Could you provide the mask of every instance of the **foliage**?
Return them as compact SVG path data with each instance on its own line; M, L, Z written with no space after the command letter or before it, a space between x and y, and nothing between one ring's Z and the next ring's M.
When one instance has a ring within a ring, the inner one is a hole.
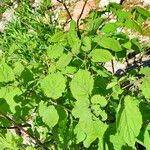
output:
M149 12L142 8L136 7L126 12L121 5L113 3L106 7L104 11L94 11L84 20L85 30L77 30L76 22L72 20L70 23L70 31L65 31L56 27L55 23L51 22L52 14L49 14L50 23L48 24L43 21L44 13L47 7L45 3L38 9L32 12L30 3L23 1L19 6L16 13L17 19L10 23L7 27L4 33L0 35L0 102L0 145L1 149L25 149L29 150L40 149L75 149L93 149L106 150L135 149L139 145L144 147L148 150L150 149L150 127L149 123L150 119L150 94L149 90L150 84L150 68L140 66L126 69L124 74L112 73L105 69L105 63L113 60L122 61L128 58L128 53L133 52L137 54L146 53L147 47L140 44L139 40L134 38L130 38L125 31L129 29L142 35L142 31L141 24L150 18ZM112 13L117 19L113 23L106 19L101 18L106 13ZM24 139L23 134L26 134L30 140L27 144L23 144ZM17 135L9 130L14 128L20 131ZM120 28L125 30L118 31Z

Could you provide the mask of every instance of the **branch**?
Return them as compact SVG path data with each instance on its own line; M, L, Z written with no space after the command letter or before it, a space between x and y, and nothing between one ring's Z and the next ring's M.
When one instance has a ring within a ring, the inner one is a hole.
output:
M81 36L79 26L79 22L81 18L84 11L86 5L88 1L89 0L85 0L85 2L81 12L77 20L77 30L79 38L81 38Z
M28 131L27 131L14 120L9 117L1 112L0 111L0 116L1 116L6 119L9 120L13 125L14 123L14 127L15 125L19 130L23 132L30 137L41 147L45 150L50 150L46 147L45 147L41 141L33 136L32 134L28 133Z
M70 19L72 20L72 17L67 7L66 3L62 0L56 0L63 5Z

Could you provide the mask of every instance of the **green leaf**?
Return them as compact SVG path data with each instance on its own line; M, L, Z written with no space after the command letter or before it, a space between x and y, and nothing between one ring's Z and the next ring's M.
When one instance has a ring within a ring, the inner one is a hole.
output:
M143 32L142 31L141 25L140 27L135 21L131 20L126 20L125 24L124 25L129 28L134 29L139 32Z
M123 23L124 25L124 21L129 20L131 17L132 16L130 12L125 11L121 10L118 10L116 13L118 21Z
M58 44L54 45L50 45L47 50L47 54L49 58L54 59L58 58L63 54L64 48L62 45Z
M146 98L150 99L150 94L149 90L150 86L150 76L147 76L143 78L142 83L139 87L139 88L142 92L142 93L145 97Z
M76 30L76 26L77 26L75 21L73 20L71 20L70 23L70 30Z
M39 114L41 118L42 117L43 122L51 128L55 126L57 123L59 119L59 115L58 115L57 111L54 106L51 105L47 106L46 103L42 102L40 102L38 112L39 110Z
M68 39L67 37L68 41L68 42L70 46L72 49L71 50L73 54L78 54L80 51L81 42L79 38L78 37L77 32L73 30L70 30L68 33Z
M4 62L0 62L0 82L7 82L15 80L15 78L12 68L9 66Z
M121 108L118 115L119 117L117 119L117 133L121 136L125 143L126 143L130 146L134 148L134 146L136 141L136 137L139 135L141 127L142 127L142 116L137 105L137 101L132 97L130 96L126 96L124 100L124 108L122 108L123 106Z
M23 70L24 70L24 66L18 61L19 62L14 63L14 69L13 70L14 74L20 76Z
M57 69L61 70L62 69L66 67L67 67L67 66L70 62L72 60L72 56L71 53L67 53L69 54L63 54L56 63L56 65Z
M131 49L132 44L131 43L129 40L128 42L127 42L121 45L123 46L123 47L127 49Z
M144 135L144 145L146 146L146 150L150 150L150 125L147 125Z
M89 103L89 99L84 99L84 101L80 100L77 100L74 107L72 111L73 116L76 118L83 118L83 120L86 116L91 115L89 107L90 101ZM84 112L88 112L86 113L81 113L82 111Z
M95 18L97 19L93 19L89 20L88 25L88 32L91 33L95 33L96 31L100 26L103 22L103 19L101 18Z
M64 33L60 31L58 32L57 32L52 36L51 37L50 39L49 37L49 42L57 43L58 42L62 42L64 39Z
M1 150L7 150L5 149L14 150L19 150L21 147L22 142L22 138L17 135L14 136L9 130L4 137L1 133L0 136L0 146Z
M141 68L139 72L140 74L149 75L150 75L150 68L148 67L143 67L145 68Z
M93 78L87 70L79 70L74 76L72 80L70 85L71 91L72 94L74 98L79 100L81 99L83 100L88 98L92 91L94 82Z
M62 96L63 91L64 92L66 85L66 81L64 76L60 73L52 73L54 74L50 74L45 77L41 82L41 88L46 96L54 99L57 99Z
M82 44L85 45L81 47L83 51L88 52L91 50L91 38L87 36L85 36L82 40Z
M84 119L84 122L79 123L77 126L75 131L77 132L80 131L80 133L82 128L82 132L84 132L87 136L83 143L84 143L85 148L86 147L89 147L92 142L98 138L101 140L102 140L105 132L107 128L107 125L102 122L98 120L96 121L91 120L87 120L85 121ZM98 130L95 130L96 129Z
M116 52L121 51L122 51L122 49L120 43L116 40L112 38L103 36L99 41L98 44L102 47L109 49Z
M117 78L113 79L107 86L106 89L108 89L112 88L118 84L118 81L115 79Z
M107 104L108 103L106 99L104 99L106 98L100 95L94 95L93 97L92 95L91 102L94 104L100 104L101 107L105 107Z
M126 144L120 135L116 134L115 135L111 135L110 138L111 143L112 143L115 150L122 150L122 147L126 145Z
M118 27L119 26L115 23L110 23L112 22L105 24L101 30L101 32L108 33L112 33L116 32L116 31Z
M74 131L77 136L77 143L83 141L83 143L85 147L89 147L92 142L98 138L101 140L102 139L107 128L107 125L97 119L98 120L93 120L92 118L92 114L89 108L89 105L88 100L82 101L83 100L78 100L76 103L75 108L73 110L73 115L78 118L79 118L79 121L74 130Z
M14 97L19 95L22 94L21 90L19 88L11 86L8 86L0 88L0 98L4 100L0 100L1 105L0 110L1 111L6 113L7 111L11 111L13 114L16 113L16 107L21 105L19 104L21 103L16 102L14 98Z
M138 39L137 38L133 38L132 40L131 38L131 44L132 44L131 48L136 51L138 52L143 50L142 49L142 48Z
M146 17L150 17L150 12L147 10L141 7L137 6L133 9L135 9L141 14Z
M103 49L94 49L90 54L91 58L92 56L92 61L95 62L105 62L110 61L113 57L111 53L107 50Z

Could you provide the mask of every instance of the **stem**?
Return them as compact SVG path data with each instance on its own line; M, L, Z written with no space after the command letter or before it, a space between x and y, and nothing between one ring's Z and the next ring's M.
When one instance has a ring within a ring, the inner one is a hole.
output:
M45 150L49 150L49 149L45 147L41 141L33 136L32 134L28 133L28 131L27 131L20 125L14 120L9 117L1 112L0 111L0 116L1 116L6 119L9 120L13 125L14 123L14 127L15 126L20 130L30 137L41 147Z
M114 66L114 62L115 61L111 60L112 67L112 71L113 75L115 71Z
M67 108L62 105L56 103L50 100L49 102L53 105L58 106L56 107L60 107L64 109L69 112L71 112L71 110Z
M80 39L81 37L79 26L79 22L81 18L83 13L88 0L85 0L85 2L81 12L77 20L77 32Z
M62 0L56 0L63 5L70 19L72 20L72 18L71 14L68 9L66 3Z

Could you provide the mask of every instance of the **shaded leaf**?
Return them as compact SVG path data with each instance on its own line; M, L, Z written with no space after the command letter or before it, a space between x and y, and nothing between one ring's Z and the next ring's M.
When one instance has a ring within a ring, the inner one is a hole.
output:
M39 109L38 109L40 117L42 117L43 122L51 128L55 126L57 123L59 119L59 115L58 115L57 111L54 106L51 105L47 106L46 103L42 102L39 104Z

